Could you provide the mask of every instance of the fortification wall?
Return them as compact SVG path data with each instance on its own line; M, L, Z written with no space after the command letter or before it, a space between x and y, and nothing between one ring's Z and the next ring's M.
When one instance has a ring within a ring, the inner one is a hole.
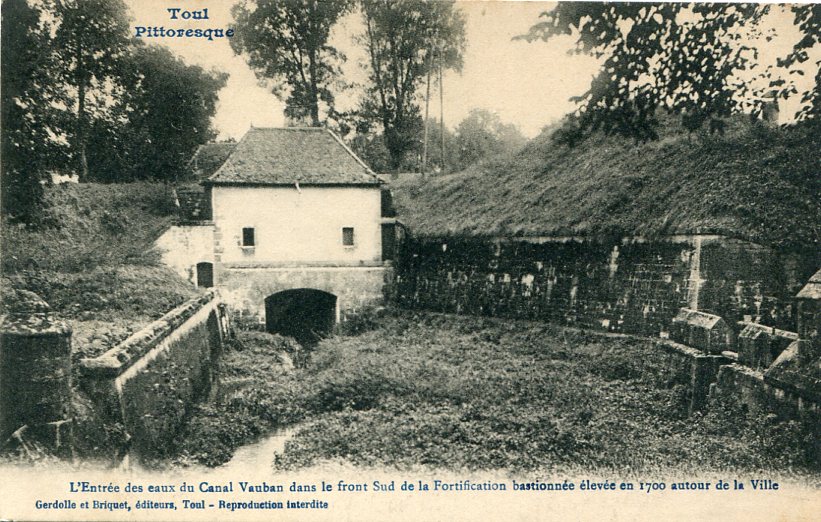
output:
M428 238L407 240L396 264L396 281L390 295L399 306L445 312L545 320L565 324L623 332L657 335L666 329L681 307L685 307L719 314L731 325L745 319L795 331L793 296L814 269L815 260L806 256L784 254L750 243L713 236L678 236L655 241L629 240L605 242L554 238L534 239Z

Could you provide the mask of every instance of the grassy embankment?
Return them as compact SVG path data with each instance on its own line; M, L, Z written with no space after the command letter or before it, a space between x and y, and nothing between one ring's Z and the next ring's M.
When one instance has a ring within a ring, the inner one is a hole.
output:
M516 154L492 158L457 174L426 178L402 177L390 183L398 213L416 235L545 236L627 237L701 233L723 234L775 247L814 251L821 245L821 156L821 135L813 128L782 129L738 119L730 122L728 131L723 135L691 135L672 124L662 129L660 140L644 143L596 134L573 147L553 141L550 130L542 133Z
M273 429L293 425L297 431L273 465L280 470L303 468L328 460L361 466L515 471L520 472L614 472L622 476L634 474L681 474L728 470L751 473L761 470L817 477L821 469L819 439L807 426L770 417L752 420L733 407L714 408L709 414L687 417L686 377L671 374L650 341L627 338L609 338L532 322L427 314L385 317L378 329L353 337L334 337L320 343L306 368L287 370L279 363L287 344L282 338L247 331L241 335L243 349L226 353L223 370L231 377L246 377L250 385L219 404L202 406L195 412L170 460L217 465L229 459L235 448Z
M127 184L68 184L49 187L47 193L51 226L38 230L2 223L2 285L5 290L26 290L36 293L48 303L52 310L69 320L74 329L73 346L77 357L102 353L137 329L193 296L196 290L167 268L160 265L157 252L152 250L153 242L172 222L174 208L168 186L154 183L131 183Z
M73 330L72 347L76 385L79 359L98 355L113 347L139 329L196 294L196 289L169 269L161 265L158 253L153 250L153 241L172 223L174 207L168 186L154 183L131 183L127 184L71 184L48 187L47 192L49 208L45 221L52 225L36 230L6 223L2 223L2 274L0 302L4 309L19 297L18 291L34 292L49 304L51 310L70 324ZM76 450L96 457L98 448L121 444L121 427L100 425L89 402L75 389L74 408ZM3 456L25 462L48 457L47 452L27 452L17 455L13 453Z

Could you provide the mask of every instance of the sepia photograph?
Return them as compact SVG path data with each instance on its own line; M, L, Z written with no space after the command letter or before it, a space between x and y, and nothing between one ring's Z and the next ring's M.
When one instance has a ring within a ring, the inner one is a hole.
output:
M2 0L0 35L0 520L814 520L821 511L821 4L431 0Z

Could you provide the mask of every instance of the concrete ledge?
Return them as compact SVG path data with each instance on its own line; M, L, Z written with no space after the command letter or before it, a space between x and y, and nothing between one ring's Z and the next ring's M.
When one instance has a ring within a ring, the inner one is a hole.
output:
M217 297L216 289L211 289L202 295L195 298L172 310L157 320L132 335L120 344L95 358L87 358L80 361L80 370L83 375L96 378L117 377L123 373L178 327Z

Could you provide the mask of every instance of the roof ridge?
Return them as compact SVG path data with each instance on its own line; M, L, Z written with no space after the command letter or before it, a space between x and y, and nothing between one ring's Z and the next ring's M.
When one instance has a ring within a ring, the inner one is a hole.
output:
M330 129L326 127L325 130L344 148L346 152L366 170L367 174L376 179L380 184L382 181L370 167L349 148L339 136Z

